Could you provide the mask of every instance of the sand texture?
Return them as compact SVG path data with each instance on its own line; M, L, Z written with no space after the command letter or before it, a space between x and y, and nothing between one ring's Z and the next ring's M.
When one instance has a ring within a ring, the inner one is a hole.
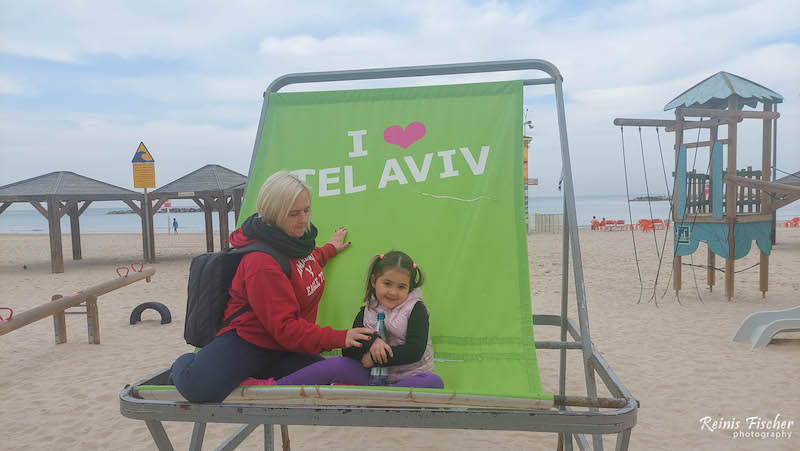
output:
M797 450L800 444L800 333L784 333L765 348L751 352L749 344L730 341L743 318L756 311L784 309L800 305L800 229L780 229L770 262L770 287L765 300L758 288L758 267L737 274L734 303L724 297L724 275L718 272L713 293L707 289L705 269L684 267L680 304L667 282L671 267L671 238L666 243L667 254L659 275L658 307L650 300L659 260L652 234L635 233L644 287L639 305L640 289L630 232L580 231L592 340L642 406L633 432L630 450ZM160 235L156 236L157 272L151 283L140 282L102 296L99 303L102 345L88 345L85 315L67 315L68 344L54 345L53 321L48 318L0 337L0 448L4 450L123 450L156 449L144 422L121 416L118 397L121 388L170 365L178 355L191 349L182 339L189 260L206 249L203 234ZM47 235L0 235L0 307L12 307L18 313L48 301L55 294L67 295L116 277L115 269L142 259L140 235L87 234L82 237L84 260L72 262L69 235L64 234L65 273L51 275ZM380 438L382 449L464 450L469 449L556 449L556 434L516 432L309 427L289 426L293 449L368 449ZM561 280L561 237L558 233L529 235L529 257L535 313L559 314ZM777 416L795 422L790 439L732 438L733 430L701 430L701 417L742 421L756 415L768 420ZM133 307L147 301L164 302L172 312L173 323L162 326L155 311L145 312L143 322L133 326L127 324ZM538 357L545 390L558 391L558 351L539 350ZM586 394L580 351L569 351L567 394ZM189 447L191 423L165 423L176 450ZM238 426L210 424L206 434L205 448L216 447ZM244 441L240 449L264 449L260 430ZM535 331L538 340L558 340L558 328L542 327ZM754 249L749 256L736 262L738 270L758 263L758 253ZM577 321L574 284L570 286L570 317ZM702 246L694 256L694 264L706 265L706 250ZM615 436L608 436L604 444L612 450ZM660 249L663 232L657 235Z

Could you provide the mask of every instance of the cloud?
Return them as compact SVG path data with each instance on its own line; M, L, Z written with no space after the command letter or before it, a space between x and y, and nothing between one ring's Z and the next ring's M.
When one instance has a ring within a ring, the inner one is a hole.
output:
M155 159L157 182L160 186L207 164L218 164L246 174L249 167L249 162L256 130L256 122L247 129L234 129L211 125L198 125L165 121L148 121L132 124L126 116L113 117L78 114L69 115L32 113L25 114L0 112L0 131L5 149L13 149L13 154L4 149L3 159L14 163L0 166L0 185L54 171L69 170L127 188L132 188L133 184L130 162L137 149L139 141L143 141ZM21 158L27 155L36 158Z
M0 95L34 95L38 93L31 88L26 86L26 84L18 79L2 75L0 75Z

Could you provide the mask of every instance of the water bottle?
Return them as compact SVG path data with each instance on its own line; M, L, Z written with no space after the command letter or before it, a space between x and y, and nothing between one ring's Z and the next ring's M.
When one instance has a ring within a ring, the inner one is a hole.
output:
M389 371L388 367L380 367L376 365L371 368L369 380L369 386L384 386L388 384L388 379ZM379 313L377 317L378 318L377 329L378 334L384 342L388 343L388 338L384 323L385 313Z

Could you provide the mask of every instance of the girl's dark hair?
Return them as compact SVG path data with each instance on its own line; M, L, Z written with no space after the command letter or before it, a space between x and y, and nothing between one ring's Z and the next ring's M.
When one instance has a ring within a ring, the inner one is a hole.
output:
M406 254L400 251L391 251L385 254L376 255L370 262L367 272L364 302L368 304L370 300L375 294L375 290L372 285L372 280L376 279L388 270L395 269L401 269L407 272L410 277L409 292L423 285L424 275L420 267L414 263L412 259Z

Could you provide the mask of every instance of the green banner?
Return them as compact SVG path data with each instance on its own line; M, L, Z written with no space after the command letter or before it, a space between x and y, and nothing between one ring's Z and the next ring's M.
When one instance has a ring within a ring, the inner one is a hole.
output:
M254 212L259 187L268 176L281 168L296 172L313 188L312 219L319 230L318 245L325 244L336 227L346 226L352 246L326 266L326 287L317 323L341 329L349 328L363 301L367 264L374 255L394 250L406 251L423 270L427 279L422 289L430 314L437 374L444 378L446 387L468 393L537 396L542 393L533 343L527 248L523 211L522 126L522 83L506 82L407 88L270 94L267 114L242 209L242 220Z

